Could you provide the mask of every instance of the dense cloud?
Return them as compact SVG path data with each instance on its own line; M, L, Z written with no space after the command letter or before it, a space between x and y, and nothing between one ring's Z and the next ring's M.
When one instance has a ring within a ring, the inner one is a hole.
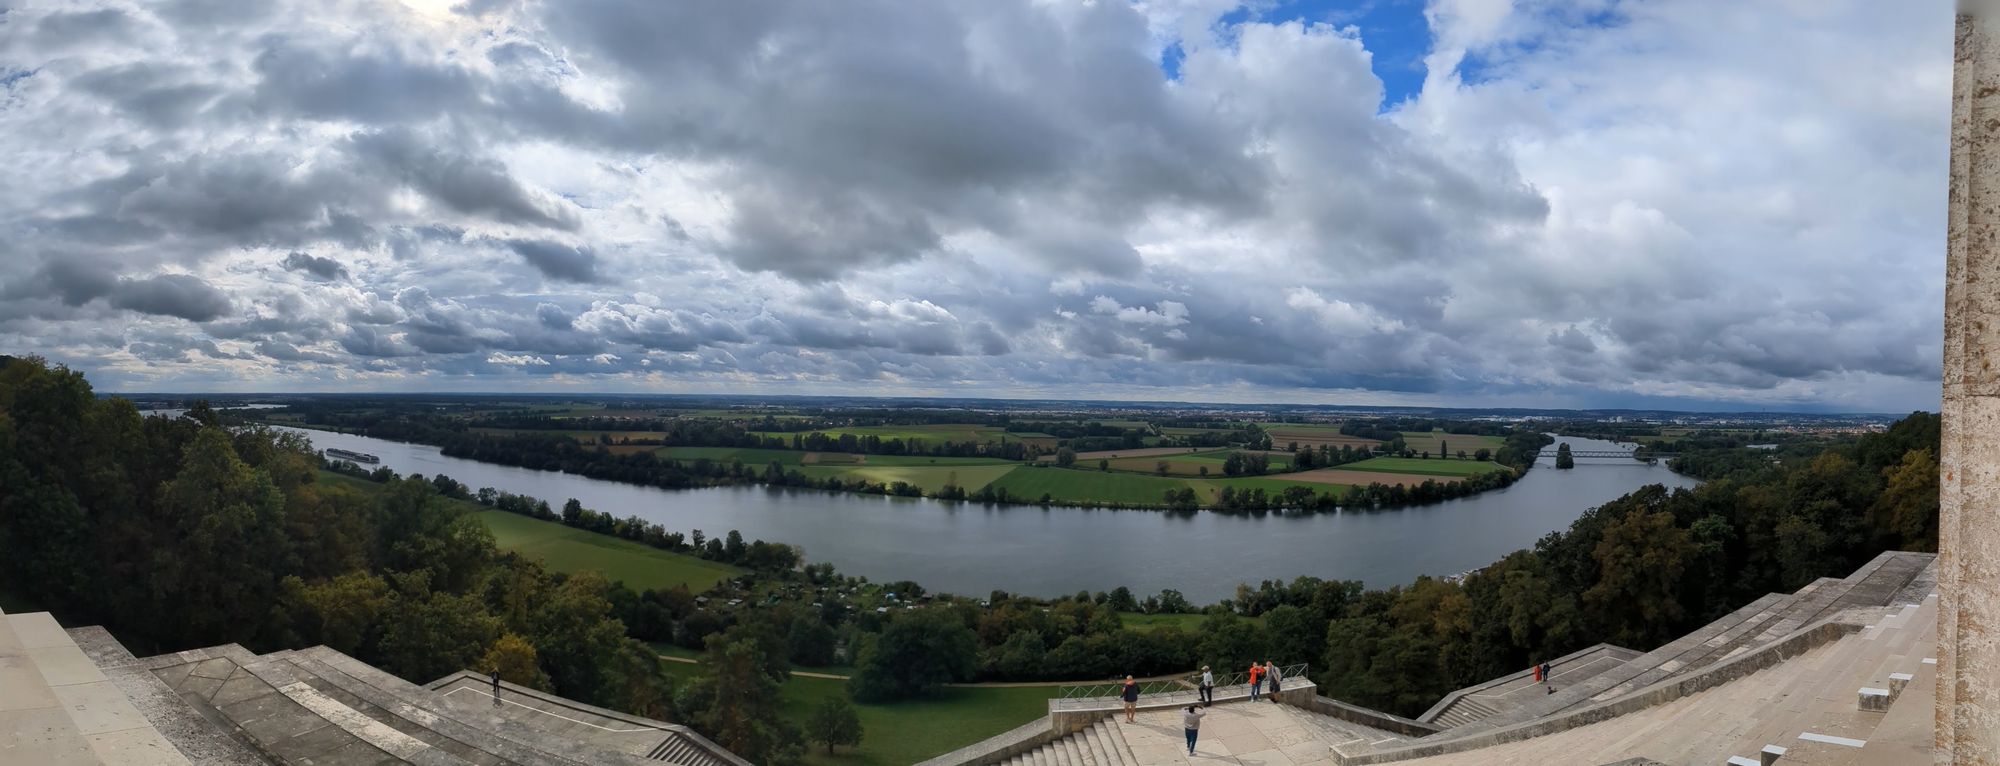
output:
M1896 409L1936 405L1949 60L1949 4L1646 2L1430 0L1428 50L1392 52L1428 67L1421 93L1385 100L1379 44L1355 28L1237 11L1225 2L1050 3L1025 0L667 3L632 0L359 1L251 3L30 0L0 21L0 203L0 346L69 361L119 389L475 388L481 375L503 388L987 394L1407 403L1761 405Z

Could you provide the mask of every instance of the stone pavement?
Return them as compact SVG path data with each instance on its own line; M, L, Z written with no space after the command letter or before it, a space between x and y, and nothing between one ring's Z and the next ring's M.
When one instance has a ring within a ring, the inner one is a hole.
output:
M102 672L48 613L8 615L0 612L0 763L63 766L78 764L184 765L189 763L129 701L117 685Z

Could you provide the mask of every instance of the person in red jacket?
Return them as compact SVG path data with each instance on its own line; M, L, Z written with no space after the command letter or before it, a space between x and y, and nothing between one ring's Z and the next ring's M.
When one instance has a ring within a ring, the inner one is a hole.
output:
M1261 664L1253 662L1248 671L1249 697L1252 702L1260 699L1264 670Z

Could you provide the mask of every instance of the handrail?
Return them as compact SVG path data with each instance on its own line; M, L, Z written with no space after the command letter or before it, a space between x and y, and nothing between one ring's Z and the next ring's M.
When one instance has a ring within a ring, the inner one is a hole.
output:
M1055 699L1066 700L1089 700L1093 699L1116 700L1123 696L1124 683L1120 682L1061 686ZM1140 697L1168 694L1185 694L1198 688L1200 673L1196 672L1186 677L1142 682L1138 684ZM1215 675L1215 689L1233 686L1244 686L1248 684L1248 671ZM1303 663L1280 667L1281 679L1304 678L1309 665Z

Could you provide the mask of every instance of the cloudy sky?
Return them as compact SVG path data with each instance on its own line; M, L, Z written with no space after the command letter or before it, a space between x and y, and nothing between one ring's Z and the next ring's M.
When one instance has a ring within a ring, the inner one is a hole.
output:
M1287 3L1220 0L731 0L252 0L28 1L0 12L0 352L39 354L89 372L104 391L500 390L880 394L1468 405L1729 407L1901 411L1938 404L1951 37L1949 0L1361 0Z

